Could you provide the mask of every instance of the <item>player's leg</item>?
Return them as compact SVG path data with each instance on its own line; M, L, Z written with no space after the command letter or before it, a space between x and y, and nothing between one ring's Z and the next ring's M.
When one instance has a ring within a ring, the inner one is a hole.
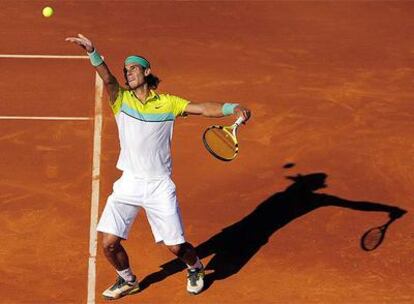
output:
M167 248L182 261L187 265L195 265L199 260L197 256L196 252L191 243L185 242L185 243L174 245L167 245Z
M117 195L111 195L108 199L105 207L98 224L97 230L102 233L102 246L104 254L107 259L115 269L117 273L117 277L116 282L103 292L103 296L107 299L116 299L128 294L136 293L139 289L138 280L130 268L128 256L124 248L121 244L121 241L127 239L130 228L136 217L139 207L123 203Z
M168 249L187 265L187 291L192 294L197 294L201 292L204 286L204 267L197 255L197 254L193 246L190 243L186 242L185 243L174 245L167 245Z
M124 248L121 244L122 238L108 233L103 233L102 240L102 245L105 256L115 269L118 274L118 277L115 283L102 293L105 299L116 299L128 294L132 294L139 291L139 284L137 279L130 268L128 255Z
M117 236L107 233L102 233L102 245L104 254L107 259L117 271L120 271L129 268L129 259L127 254L125 250L121 244L121 238Z
M151 182L148 188L148 196L144 204L148 220L150 224L156 242L162 242L167 246L169 250L182 260L188 266L187 291L193 294L200 293L204 285L204 268L199 259L193 246L189 243L185 241L181 217L181 213L178 204L175 191L175 184L168 178L163 180Z

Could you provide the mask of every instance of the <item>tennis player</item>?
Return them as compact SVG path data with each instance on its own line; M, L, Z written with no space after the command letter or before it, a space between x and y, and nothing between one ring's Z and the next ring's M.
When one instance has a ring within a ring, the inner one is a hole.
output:
M250 110L238 104L226 103L194 103L173 95L158 93L156 90L160 80L152 74L149 61L143 57L134 55L126 58L124 65L124 74L127 87L122 87L113 75L89 39L79 33L78 37L70 37L65 39L80 46L86 50L92 64L103 81L110 100L110 105L114 114L118 129L121 150L116 167L124 173L114 184L112 194L108 197L107 202L98 224L97 230L102 233L102 243L105 256L115 269L118 275L116 282L102 293L105 299L116 299L139 291L139 282L131 268L128 256L120 242L127 239L131 227L140 209L145 209L155 241L164 243L170 251L183 261L188 266L187 291L192 294L200 294L204 285L204 268L195 251L194 247L184 239L183 227L174 183L171 179L171 144L174 120L178 117L189 114L202 115L208 117L219 117L234 115L247 121L250 116Z

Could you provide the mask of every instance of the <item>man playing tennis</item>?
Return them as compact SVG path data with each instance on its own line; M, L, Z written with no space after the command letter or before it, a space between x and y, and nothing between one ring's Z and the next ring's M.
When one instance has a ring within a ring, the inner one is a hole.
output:
M247 121L250 116L250 110L238 104L224 103L194 103L175 96L155 92L160 79L151 74L151 64L141 56L130 56L125 59L124 72L127 88L121 87L89 39L79 33L78 37L70 37L65 40L76 43L86 50L94 67L101 78L109 95L110 103L118 128L121 151L116 167L122 171L122 176L114 184L112 194L108 197L107 202L98 224L97 230L102 233L102 243L105 256L116 270L118 277L115 283L102 293L105 299L116 299L139 291L139 283L130 266L128 255L120 242L126 239L140 208L144 208L156 242L163 242L171 252L181 259L188 266L187 291L192 294L199 294L203 289L204 268L192 245L185 241L179 207L174 184L170 177L171 173L171 156L170 149L174 121L176 117L188 114L202 115L208 117L221 117L233 114Z

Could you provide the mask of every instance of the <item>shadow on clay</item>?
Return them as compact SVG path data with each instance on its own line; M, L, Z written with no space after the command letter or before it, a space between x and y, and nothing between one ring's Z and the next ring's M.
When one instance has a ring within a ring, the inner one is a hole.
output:
M258 205L255 210L239 221L223 229L201 244L195 247L200 259L213 256L206 266L205 291L217 280L223 280L239 272L246 264L268 241L272 234L294 220L318 208L332 206L341 207L363 211L388 212L390 218L399 218L407 212L395 206L372 202L346 200L335 196L315 192L326 187L327 174L319 172L305 175L289 176L285 178L294 182L283 191L276 193ZM142 290L157 282L161 281L171 275L184 270L186 266L178 259L174 259L160 266L162 269L147 276L142 280L140 285ZM291 164L284 168L291 168Z

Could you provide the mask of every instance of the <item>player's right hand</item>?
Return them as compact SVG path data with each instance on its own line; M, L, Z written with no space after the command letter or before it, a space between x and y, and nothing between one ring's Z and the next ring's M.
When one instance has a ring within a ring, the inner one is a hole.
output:
M239 105L235 107L234 111L235 115L237 115L238 118L242 117L243 119L243 124L244 124L248 121L251 116L251 112L250 109L244 107L244 106Z
M392 219L396 219L402 217L406 212L407 214L407 211L398 207L394 207L394 209L389 213L389 217Z
M78 37L69 37L64 40L66 41L78 44L80 46L85 49L88 53L90 53L94 51L94 47L91 41L87 38L81 34L78 34Z

